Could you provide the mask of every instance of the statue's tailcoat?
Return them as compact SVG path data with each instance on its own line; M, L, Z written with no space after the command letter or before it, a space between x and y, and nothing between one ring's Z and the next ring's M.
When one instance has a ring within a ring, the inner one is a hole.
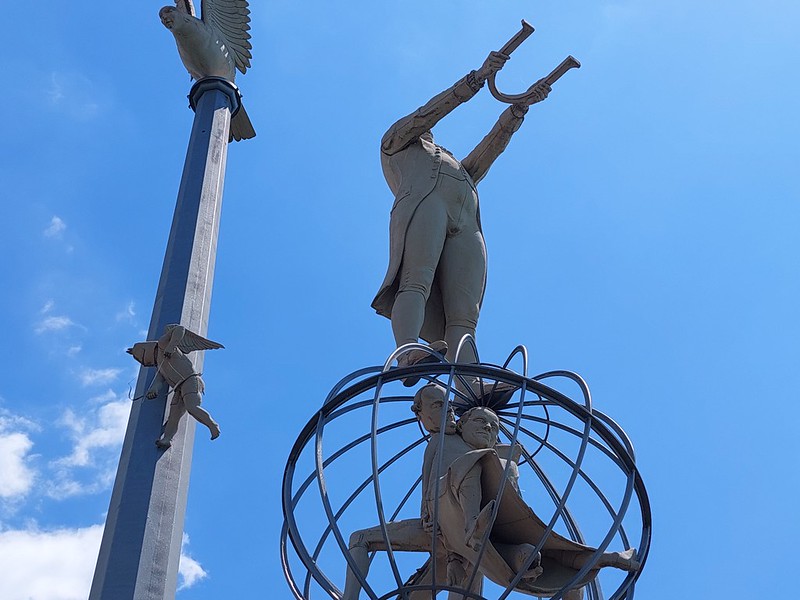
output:
M384 176L395 197L390 219L390 256L387 274L371 306L380 314L390 319L399 284L399 277L407 229L418 206L434 189L438 179L444 148L421 136L457 106L475 95L477 88L472 88L465 77L447 90L439 94L413 113L397 121L383 136L381 146L381 159ZM487 172L492 163L505 148L514 132L519 128L523 119L508 107L491 131L461 163L471 179L469 183L474 188ZM444 339L445 320L439 283L435 280L427 303L421 337L429 342ZM478 212L478 225L480 228L480 216Z

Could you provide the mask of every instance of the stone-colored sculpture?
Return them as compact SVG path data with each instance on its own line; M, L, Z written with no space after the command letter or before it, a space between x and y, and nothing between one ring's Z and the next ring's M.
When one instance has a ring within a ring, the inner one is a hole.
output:
M197 18L192 0L175 0L176 7L167 6L160 9L159 16L165 27L171 31L175 38L181 60L192 78L199 80L206 77L222 77L233 84L237 69L244 74L250 66L251 53L249 8L247 0L202 0L202 19ZM230 136L233 140L249 139L256 135L243 104L231 119Z
M537 557L533 555L536 546L547 527L523 501L519 490L517 464L510 459L508 478L495 519L491 519L499 486L507 460L500 458L501 447L497 445L499 422L497 415L488 408L478 407L468 410L456 424L451 408L444 414L445 429L441 431L445 392L439 385L431 384L420 389L415 396L412 409L430 436L423 459L422 498L421 518L386 523L386 527L393 551L431 552L435 497L438 490L437 583L466 588L482 545L486 544L471 591L480 592L483 575L505 588L524 569L523 577L516 586L516 590L532 595L551 595L565 586L596 550L551 532ZM365 578L369 567L369 552L388 550L380 526L354 532L350 539L350 553ZM633 548L622 552L605 552L590 571L564 597L568 600L576 600L582 597L581 587L593 579L601 567L614 567L629 571L639 569ZM360 584L349 568L343 600L357 600ZM431 559L412 577L413 583L430 585L432 579ZM413 599L430 598L430 592L416 592L409 595Z
M222 344L207 339L177 324L166 325L164 334L156 341L139 342L127 350L143 367L157 367L157 374L145 395L147 399L154 399L167 388L173 391L167 419L162 436L154 443L162 449L169 448L178 428L179 421L187 412L210 430L212 441L220 435L220 428L217 422L200 406L205 386L200 373L195 372L193 362L185 355L194 351L225 348Z
M431 129L456 107L472 98L488 78L500 70L508 59L508 54L493 51L478 70L472 72L414 112L393 124L381 139L381 158L384 176L395 197L390 219L390 259L386 276L372 304L378 313L390 319L397 347L421 339L438 344L436 350L446 348L446 358L452 362L459 342L466 333L474 337L486 281L486 255L476 187L519 128L530 105L546 99L551 87L543 79L531 89L522 102L509 106L489 133L467 156L460 161L434 141ZM399 366L405 366L423 360L430 355L418 349L399 357ZM459 357L459 362L477 362L471 350Z

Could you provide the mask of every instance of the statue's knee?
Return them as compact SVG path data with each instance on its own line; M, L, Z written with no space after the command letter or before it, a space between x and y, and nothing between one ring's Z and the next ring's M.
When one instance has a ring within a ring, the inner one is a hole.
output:
M479 316L479 309L477 305L476 306L461 310L452 315L453 316L448 315L447 324L447 328L471 329L472 330L476 329Z
M362 548L368 550L369 543L367 542L366 537L363 531L357 531L352 533L349 540L348 548L352 550Z
M415 292L421 294L426 301L430 295L435 273L435 268L426 267L410 268L404 268L399 284L398 293L407 292Z

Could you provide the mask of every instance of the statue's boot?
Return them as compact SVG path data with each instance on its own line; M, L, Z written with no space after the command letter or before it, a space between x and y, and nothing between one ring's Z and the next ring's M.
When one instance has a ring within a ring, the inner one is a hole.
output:
M435 355L421 349L415 349L401 355L398 359L398 368L403 368L419 364L440 362L440 359ZM448 346L445 341L440 340L434 342L429 345L430 349L442 355L446 354ZM421 377L417 376L411 376L403 379L403 385L407 387L411 387L418 383Z
M512 384L497 381L493 382L486 382L476 378L470 385L472 392L476 399L476 405L488 407L496 411L506 406L515 392L520 388Z

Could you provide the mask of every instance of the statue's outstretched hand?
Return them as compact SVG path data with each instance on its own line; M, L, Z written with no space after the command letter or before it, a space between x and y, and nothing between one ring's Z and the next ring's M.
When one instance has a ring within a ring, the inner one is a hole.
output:
M505 63L509 58L508 54L504 54L497 51L492 51L486 59L483 64L476 72L476 79L482 82L489 78L493 74L502 69Z
M158 395L158 391L156 390L149 390L146 394L146 398L149 399L155 399Z
M526 93L524 101L520 102L526 106L530 106L546 99L552 89L550 85L543 79L534 84Z

